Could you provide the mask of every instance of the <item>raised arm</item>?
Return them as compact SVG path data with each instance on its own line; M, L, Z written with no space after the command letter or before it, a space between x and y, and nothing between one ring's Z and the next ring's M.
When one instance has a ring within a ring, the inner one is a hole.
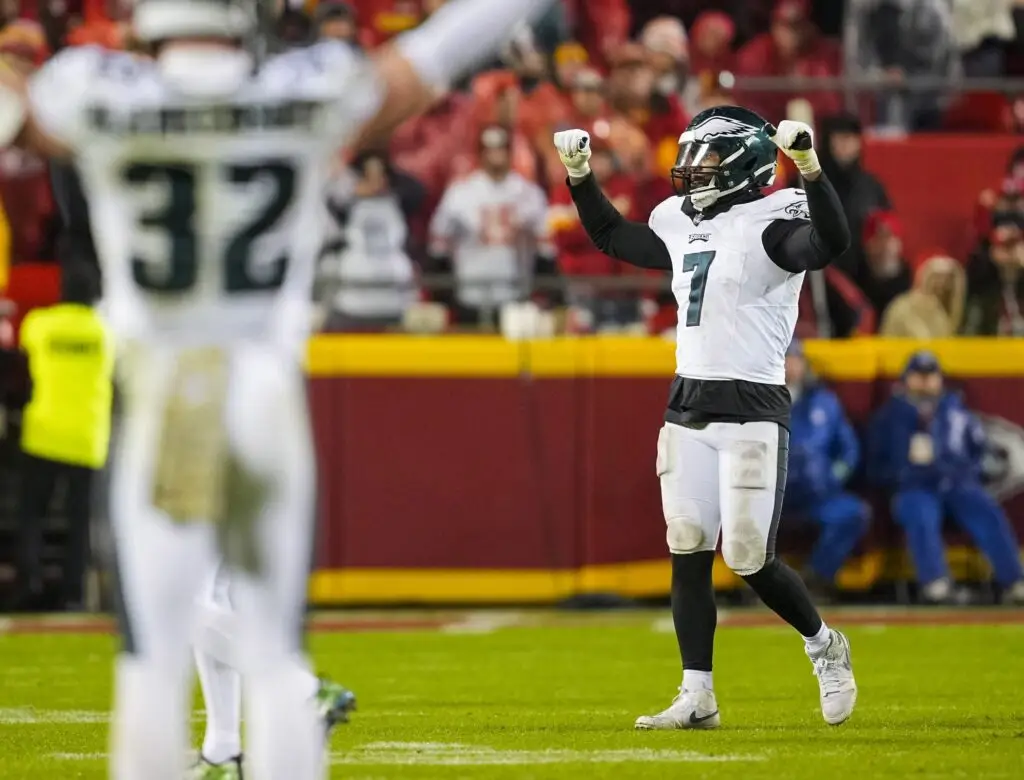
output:
M813 136L809 126L788 120L781 123L773 139L782 151L794 161L804 180L808 212L806 217L774 221L763 231L762 240L765 251L776 265L793 273L822 269L846 251L851 241L849 225L837 193L822 171L813 147Z
M604 195L590 171L589 160L591 153L588 134L580 129L555 133L555 145L568 173L568 184L582 224L594 245L609 256L638 267L672 271L671 257L664 243L648 224L630 221L623 217Z
M538 17L552 4L552 0L450 0L418 27L398 37L394 42L383 47L372 55L373 69L383 96L379 109L358 134L355 145L361 146L388 134L403 121L424 111L450 88L451 84L491 57L518 25Z

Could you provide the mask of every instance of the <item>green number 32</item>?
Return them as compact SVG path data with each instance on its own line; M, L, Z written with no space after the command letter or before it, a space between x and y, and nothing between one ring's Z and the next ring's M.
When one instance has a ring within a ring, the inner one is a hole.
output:
M164 206L139 215L139 228L165 233L168 249L164 257L148 257L136 252L131 255L131 267L134 280L142 288L152 293L170 294L187 292L195 287L199 278L200 250L196 230L198 172L196 167L188 164L150 164L134 163L123 170L125 184L135 187L163 184L168 192ZM269 161L251 165L225 165L221 172L228 184L241 187L257 181L268 181L271 186L271 195L263 209L229 239L222 260L224 267L223 288L227 294L277 290L283 283L289 259L283 254L255 275L251 261L253 243L275 227L293 200L296 184L296 170L288 161Z
M706 284L709 268L716 255L716 251L706 251L683 255L683 272L694 272L691 281L685 322L687 327L699 326L700 324Z

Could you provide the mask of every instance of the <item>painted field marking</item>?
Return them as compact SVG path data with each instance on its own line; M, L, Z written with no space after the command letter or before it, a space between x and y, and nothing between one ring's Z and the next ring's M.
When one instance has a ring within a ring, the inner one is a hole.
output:
M570 763L612 764L619 763L720 763L765 761L765 756L729 754L711 755L694 751L643 748L623 749L576 750L572 749L502 750L486 746L455 743L414 742L374 742L342 752L331 753L332 765L387 765L462 766L517 766Z
M82 710L42 710L30 707L21 708L0 708L0 725L37 725L102 724L109 722L109 713L100 711Z
M330 753L330 764L335 765L386 765L391 766L412 765L435 766L518 766L573 763L608 764L629 763L719 763L758 762L766 760L762 755L709 755L693 751L643 748L634 749L602 750L543 749L535 750L500 750L484 746L458 743L414 742L375 742L344 752ZM53 760L73 762L94 762L107 760L108 754L100 752L58 752L47 755Z
M493 612L482 611L478 612L472 612L459 619L443 625L440 629L442 633L459 634L489 634L501 629L518 625L522 622L522 614L515 612Z

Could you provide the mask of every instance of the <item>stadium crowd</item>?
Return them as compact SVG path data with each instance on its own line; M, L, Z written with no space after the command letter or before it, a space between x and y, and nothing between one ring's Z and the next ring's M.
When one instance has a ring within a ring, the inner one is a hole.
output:
M856 241L842 261L805 284L798 335L836 338L869 333L923 337L1024 334L1024 147L1007 162L1005 179L979 195L977 214L963 214L963 229L977 238L969 257L938 248L907 256L903 250L903 224L882 183L860 164L864 132L921 131L1016 132L1024 119L1024 95L974 91L960 98L935 88L935 79L1014 76L1024 72L1024 3L1014 0L950 3L945 0L850 0L844 3L797 0L652 0L643 4L617 0L563 0L533 29L523 29L507 43L501 59L373 148L342 160L326 199L331 238L325 249L318 295L324 328L335 330L491 328L525 315L515 304L531 297L547 314L529 307L528 332L616 330L670 334L676 311L663 279L636 273L600 255L588 241L571 204L550 139L553 131L579 126L592 133L596 173L620 210L640 221L672 191L666 173L675 160L678 135L692 114L708 106L739 102L775 121L788 117L814 122L821 137L822 161L848 212ZM30 71L61 46L91 44L130 49L130 3L123 0L9 0L1 5L0 51L16 66ZM273 22L286 45L303 46L328 37L369 50L433 13L445 0L321 0L282 8ZM60 253L46 165L29 154L11 148L0 152L0 194L10 237L9 264L55 259ZM873 88L851 92L847 88L858 79ZM777 185L792 183L795 173L785 170ZM924 88L903 88L924 77Z

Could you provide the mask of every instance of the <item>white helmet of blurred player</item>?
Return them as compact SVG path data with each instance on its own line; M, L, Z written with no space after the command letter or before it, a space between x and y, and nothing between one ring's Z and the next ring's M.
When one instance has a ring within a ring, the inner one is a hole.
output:
M257 31L258 24L255 3L250 0L138 0L133 16L134 33L138 39L153 46L157 62L168 83L180 91L191 95L212 97L233 92L253 72L254 60L246 45Z

